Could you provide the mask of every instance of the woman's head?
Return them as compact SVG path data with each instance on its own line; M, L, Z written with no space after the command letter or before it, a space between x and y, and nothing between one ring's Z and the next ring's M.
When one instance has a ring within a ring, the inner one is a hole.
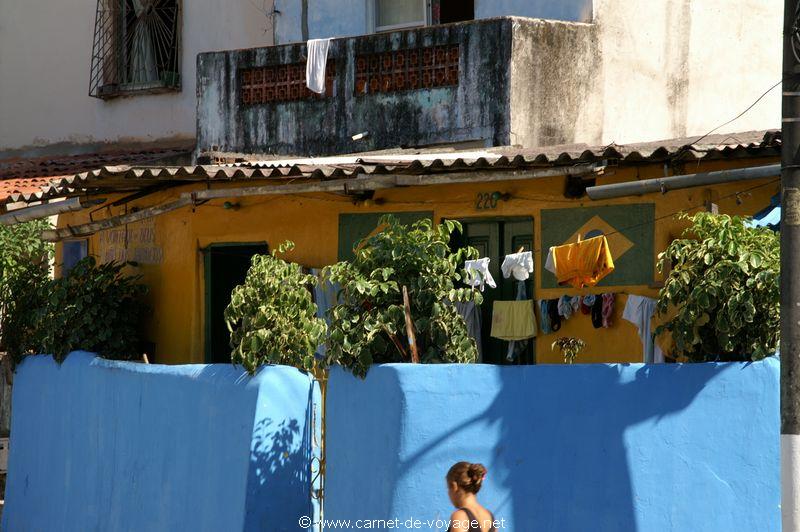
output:
M457 506L464 497L470 494L477 494L480 490L487 471L483 465L478 463L458 462L451 467L446 476L448 491L451 501Z

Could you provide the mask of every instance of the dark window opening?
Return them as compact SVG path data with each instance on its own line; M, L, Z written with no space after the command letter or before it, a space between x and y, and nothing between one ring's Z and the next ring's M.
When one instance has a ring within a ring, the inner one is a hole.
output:
M89 95L94 97L107 98L135 92L154 93L180 90L180 0L98 0L96 14Z
M474 20L474 0L440 0L439 23L443 24L464 21Z

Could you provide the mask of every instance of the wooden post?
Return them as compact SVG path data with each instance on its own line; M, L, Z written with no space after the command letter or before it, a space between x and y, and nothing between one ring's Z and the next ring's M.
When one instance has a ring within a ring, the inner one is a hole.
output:
M410 302L407 287L403 285L402 289L403 295L406 330L411 354L411 359L412 363L420 363L416 340L414 332L412 318L411 319Z

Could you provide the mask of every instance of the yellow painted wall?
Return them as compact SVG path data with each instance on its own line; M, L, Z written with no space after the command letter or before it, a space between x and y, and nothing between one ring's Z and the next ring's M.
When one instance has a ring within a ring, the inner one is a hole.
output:
M354 203L350 197L332 194L250 197L235 200L241 205L238 210L223 209L224 200L213 201L194 208L184 208L158 217L149 223L154 232L154 242L142 244L142 224L132 224L122 233L131 236L127 245L159 248L161 253L144 253L145 261L161 261L129 268L131 273L139 274L150 288L148 299L152 310L148 322L147 337L156 343L156 361L163 363L199 363L204 361L203 256L201 249L213 243L234 242L267 242L272 247L287 239L295 242L296 248L287 258L309 267L320 267L336 262L338 250L338 217L340 213L416 211L434 211L434 219L516 216L532 216L534 220L534 240L537 247L541 244L540 210L546 209L636 203L655 203L655 246L656 254L683 230L672 215L683 210L700 210L710 196L723 213L751 215L768 205L771 196L779 192L777 179L742 182L598 202L587 199L569 200L563 197L565 178L559 177L502 182L401 188L378 191L375 195L378 204ZM621 318L627 294L657 296L657 285L608 287L579 291L571 289L541 289L540 257L536 256L535 299L554 298L567 294L619 291L612 328L594 330L588 316L580 316L565 322L558 333L538 336L536 348L539 363L560 363L560 355L551 351L550 345L557 336L581 337L588 345L578 362L641 362L642 348L635 326ZM598 184L662 177L664 170L659 164L634 168L615 168L599 179ZM128 209L159 204L200 185L188 185L155 194L120 207L103 209L94 214L94 219L123 212ZM721 161L690 165L683 173L768 164L775 161L761 158L748 161ZM490 211L476 211L475 200L477 193L495 191L511 194L511 199ZM109 238L94 234L89 243L89 254L110 258ZM88 222L88 216L80 212L60 216L59 227ZM58 245L56 261L60 263L61 249ZM113 245L126 247L117 237ZM227 188L235 185L224 183L214 187Z

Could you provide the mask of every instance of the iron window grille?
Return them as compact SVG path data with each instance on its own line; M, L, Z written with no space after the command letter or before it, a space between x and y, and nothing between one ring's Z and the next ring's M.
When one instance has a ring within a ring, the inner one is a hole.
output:
M92 57L89 95L103 99L133 93L156 93L181 90L180 59L180 25L181 17L180 0L98 0L97 5Z

